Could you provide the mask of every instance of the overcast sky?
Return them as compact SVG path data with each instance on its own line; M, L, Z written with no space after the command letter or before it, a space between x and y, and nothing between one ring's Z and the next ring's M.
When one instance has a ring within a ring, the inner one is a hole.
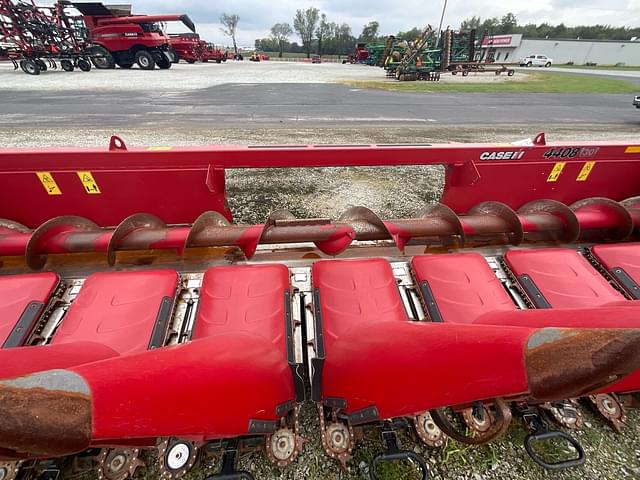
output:
M272 1L240 0L233 2L217 2L202 0L132 0L134 13L146 14L163 13L188 13L194 21L202 37L217 44L229 42L221 33L218 18L223 11L239 14L238 43L244 46L253 46L255 38L268 37L272 24L285 21L292 25L296 9L314 6L326 14L329 21L350 23L355 37L361 32L363 25L372 20L379 21L381 34L389 34L427 24L438 25L441 11L441 2L410 0L397 1L365 0L320 0L309 3L287 0ZM608 24L618 26L640 26L640 0L513 0L506 2L491 0L479 0L471 1L449 0L444 24L457 28L463 19L477 14L484 18L503 15L509 11L515 13L520 23L564 23L568 25L589 24ZM182 31L176 26L171 26L169 32Z

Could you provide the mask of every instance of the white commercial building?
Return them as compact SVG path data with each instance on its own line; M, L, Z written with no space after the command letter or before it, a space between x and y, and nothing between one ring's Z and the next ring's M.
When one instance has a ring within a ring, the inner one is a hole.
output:
M510 35L503 35L485 36L482 41L481 50L485 59L489 50L494 50L494 58L496 62L516 63L524 57L535 54L544 55L552 59L555 64L563 64L572 62L576 65L582 65L589 63L604 65L626 64L632 66L640 65L640 41L597 40L524 38L520 33Z

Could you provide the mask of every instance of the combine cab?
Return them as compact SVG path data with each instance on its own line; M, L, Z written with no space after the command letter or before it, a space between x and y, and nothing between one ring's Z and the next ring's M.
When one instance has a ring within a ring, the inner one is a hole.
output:
M113 136L108 150L6 150L0 152L0 408L0 473L13 480L21 471L56 470L78 456L93 465L100 478L125 480L134 474L148 451L158 457L158 478L179 479L209 452L223 450L222 471L208 478L252 479L251 473L235 470L238 449L261 448L274 464L285 469L305 447L298 426L302 402L314 404L325 454L346 466L358 441L366 431L379 432L385 448L371 463L372 477L384 462L409 460L428 478L428 465L415 451L401 448L396 433L409 428L427 446L440 447L447 436L474 446L500 437L518 415L530 431L524 446L534 462L550 470L582 465L586 454L574 437L553 428L540 415L544 410L566 427L580 427L579 397L591 402L615 428L621 428L625 409L640 388L640 243L636 243L640 221L640 146L617 143L546 143L542 134L532 141L498 145L230 147L128 149L121 139ZM447 178L441 202L417 207L414 218L382 219L366 207L352 207L336 219L298 219L286 211L276 211L260 225L234 225L225 197L225 168L382 166L444 164ZM570 443L574 458L545 459L534 444L551 440Z
M126 70L136 64L142 69L151 70L155 68L166 69L170 68L173 59L170 54L170 40L163 30L161 22L180 21L195 33L195 26L187 15L159 15L153 16L131 15L130 9L123 10L108 7L100 3L73 3L73 6L83 14L85 23L90 33L92 58L95 68L108 69L117 66Z

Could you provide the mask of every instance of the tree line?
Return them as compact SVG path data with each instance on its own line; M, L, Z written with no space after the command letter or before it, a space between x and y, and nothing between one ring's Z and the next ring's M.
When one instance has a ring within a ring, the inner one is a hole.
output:
M635 37L640 37L640 27L616 27L608 25L582 25L571 27L567 26L562 23L555 25L544 23L539 24L531 23L520 25L514 13L508 13L500 18L496 17L483 19L479 16L473 16L464 20L460 26L461 30L476 29L478 39L485 34L495 35L504 34L523 34L526 38L577 39L606 40L629 40Z
M353 52L356 43L374 43L383 42L386 37L379 33L379 22L373 21L364 25L362 31L358 37L353 35L351 27L346 23L337 23L328 20L326 14L320 12L317 8L312 7L307 9L298 9L293 19L293 27L288 23L277 23L272 26L269 38L255 39L255 49L264 51L277 52L281 58L284 52L293 53L305 53L309 58L312 52L318 54L345 55ZM406 32L398 32L396 37L400 39L413 40L421 33L421 29L416 27ZM302 44L288 40L295 32L302 41Z
M255 40L255 49L269 51L277 51L281 58L284 52L305 53L309 58L312 52L320 54L346 54L353 51L356 40L352 33L351 27L346 23L337 23L328 20L326 14L320 12L317 8L312 7L307 9L298 9L293 19L293 26L287 22L273 24L269 37ZM288 40L294 32L301 38L302 45Z
M379 32L379 22L373 21L365 24L358 38L354 36L351 28L348 24L329 21L326 15L314 7L298 9L293 19L293 26L286 22L273 24L269 37L255 40L255 49L264 51L277 52L281 58L284 52L303 53L308 57L313 53L322 54L345 55L353 52L356 43L383 43L386 37ZM547 38L558 39L563 38L605 40L629 40L635 37L640 37L640 27L616 27L608 25L585 25L569 27L561 23L557 25L546 23L537 24L531 23L520 25L515 14L509 13L503 16L483 19L479 16L473 16L463 20L459 30L466 31L476 29L476 39L481 39L484 35L521 34L529 38ZM235 37L239 16L223 14L220 19L224 26L223 32L232 38L236 48ZM409 30L399 32L394 36L399 40L415 40L420 34L423 28L415 27ZM290 37L296 32L303 43L291 42Z

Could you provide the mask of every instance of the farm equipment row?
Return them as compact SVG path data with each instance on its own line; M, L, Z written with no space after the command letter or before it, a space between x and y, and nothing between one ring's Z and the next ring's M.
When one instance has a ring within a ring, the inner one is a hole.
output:
M456 32L448 29L438 34L428 25L414 41L399 41L393 36L388 36L384 44L376 44L368 45L358 42L355 52L347 59L351 63L361 63L385 68L387 77L403 81L425 80L430 81L439 81L441 73L450 72L454 75L459 73L463 76L467 76L471 72L493 72L497 75L504 73L510 76L514 75L515 71L504 64L497 64L492 61L484 61L476 60L475 41L475 30Z
M200 39L200 36L196 33L183 33L179 34L169 34L169 39L172 52L172 61L177 64L181 59L191 64L199 61L205 63L212 61L218 63L225 62L228 58L228 54L217 48L212 44Z
M195 26L187 15L132 15L130 6L124 5L108 6L98 3L58 1L51 7L36 6L33 0L0 0L0 56L12 61L16 69L21 68L26 74L37 75L48 69L57 68L57 63L66 71L72 71L77 68L83 71L90 71L92 64L99 69L123 68L128 69L136 64L143 70L167 69L181 58L188 62L226 61L227 55L210 43L201 40L195 32ZM192 33L169 36L165 33L164 22L182 22Z
M26 74L37 75L42 71L57 68L56 60L64 71L73 71L76 67L83 71L89 71L91 67L90 54L86 51L89 44L88 33L79 17L68 14L69 2L58 2L52 7L38 7L31 1L0 0L0 56L10 59L16 69L21 68Z
M54 478L52 472L94 468L101 479L124 480L156 455L158 478L179 479L200 461L210 462L221 453L220 472L207 478L247 480L254 477L237 466L240 453L262 449L274 466L288 467L306 447L300 426L301 409L308 405L317 411L321 444L326 454L346 468L362 436L377 433L385 448L369 465L374 480L385 462L407 460L427 479L429 467L420 454L401 448L397 433L404 430L429 447L440 447L448 437L473 446L499 438L517 415L529 431L523 445L534 463L551 470L582 465L586 455L580 443L565 430L550 429L550 418L569 430L581 427L580 399L584 399L618 431L625 422L625 407L636 406L640 382L640 273L638 266L640 222L640 146L618 143L547 144L542 134L530 141L505 145L205 147L129 149L121 139L113 136L109 149L4 150L0 156L0 294L0 474L4 480ZM365 207L352 207L337 219L301 219L277 210L261 225L234 225L225 192L225 169L417 165L445 166L445 186L441 202L426 206L413 218L383 219ZM540 451L540 443L567 442L573 455L557 460Z

